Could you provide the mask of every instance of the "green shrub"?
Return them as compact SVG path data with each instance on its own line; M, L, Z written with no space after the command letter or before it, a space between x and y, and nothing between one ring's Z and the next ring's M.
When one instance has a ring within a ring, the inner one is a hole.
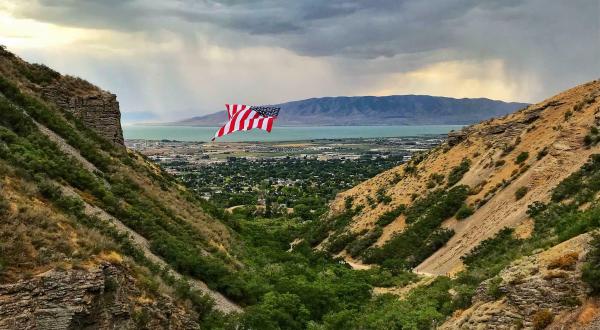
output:
M536 160L540 160L545 157L548 153L548 149L549 148L545 147L544 148L540 150L537 154L536 158L538 159Z
M310 312L302 302L301 297L295 294L286 293L269 292L264 297L260 304L255 306L249 307L243 315L241 321L242 325L242 329L263 329L267 330L272 329L288 329L292 330L299 329L304 329L306 324L310 319Z
M376 225L380 227L384 227L386 226L395 220L399 215L403 213L406 208L406 206L402 204L390 211L388 211L382 214L378 219L376 223Z
M345 209L347 210L351 210L353 205L354 198L351 196L347 196L344 200L345 205Z
M500 286L502 282L502 278L498 276L497 276L493 278L488 282L488 288L487 286L486 294L493 298L497 300L497 299L501 298L504 294L505 293L501 290Z
M507 155L512 152L515 148L515 146L513 145L508 145L504 147L502 152L501 157L503 157Z
M564 118L565 121L569 119L573 114L573 112L571 111L567 111L566 113L565 111Z
M404 173L407 174L416 174L417 170L417 167L413 165L407 164L404 169Z
M392 200L392 198L390 196L386 195L386 193L385 189L381 188L376 192L377 201L378 203L382 203L386 205L390 203Z
M9 208L9 203L1 194L0 197L0 216L4 215L8 212Z
M524 162L524 161L528 159L529 155L529 153L527 152L522 152L516 157L515 162L516 164L520 164Z
M402 176L397 173L394 173L394 175L391 181L390 180L391 185L394 185L398 183L402 180Z
M455 233L451 230L440 228L441 223L446 219L454 215L463 204L469 190L467 186L457 186L447 191L441 190L430 192L427 196L416 201L405 210L407 226L405 230L395 235L381 247L371 248L365 252L363 258L366 262L382 264L387 263L406 268L413 267L431 255L447 242Z
M475 248L470 252L461 258L470 274L477 277L479 281L495 276L507 265L518 256L518 250L514 248L519 246L519 240L513 237L514 230L510 228L504 228L493 237L483 241Z
M26 64L18 66L18 71L22 74L29 80L34 83L39 84L47 84L60 77L59 73L42 64Z
M593 126L590 129L590 133L593 135L598 135L599 133L599 131L597 127Z
M596 234L590 244L591 248L587 255L587 260L583 268L582 275L582 279L591 287L593 294L598 295L600 294L600 235Z
M593 137L589 134L585 136L583 141L586 146L587 146L591 145L594 141Z
M365 235L360 238L353 241L347 246L347 250L350 255L355 258L359 256L368 248L376 242L382 234L383 232L381 228L377 227L377 228L369 232Z
M342 251L351 242L355 240L357 235L354 233L346 233L339 235L329 242L327 246L327 251L333 254L336 254Z
M500 167L504 165L506 161L502 159L495 162L495 167Z
M377 205L377 204L373 198L369 195L367 195L366 198L367 202L371 208L372 209L374 209Z
M474 213L473 209L468 206L469 205L463 204L460 209L456 212L456 216L455 214L456 219L461 220L465 219L470 216Z
M470 167L470 161L466 158L461 161L461 162L458 166L454 167L449 174L448 177L447 187L449 187L453 186L461 180L465 173L467 173Z
M516 200L520 200L522 198L527 194L528 190L528 188L524 186L519 188L515 191L515 196Z
M589 201L592 197L588 195L583 195L584 192L596 192L600 190L600 155L594 153L590 158L586 164L578 171L572 174L561 182L558 185L552 192L552 201L557 202L577 196L584 199L582 202Z

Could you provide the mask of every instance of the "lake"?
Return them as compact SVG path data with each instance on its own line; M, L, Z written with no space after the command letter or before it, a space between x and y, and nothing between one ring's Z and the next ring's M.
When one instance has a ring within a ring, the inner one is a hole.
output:
M290 141L320 139L361 138L395 137L419 136L445 134L452 130L462 129L463 125L427 125L425 126L330 126L308 127L274 127L271 133L261 130L255 130L233 133L217 139L216 141L231 142L266 141L272 142L277 141ZM131 125L123 127L125 139L167 140L190 141L210 141L219 127L162 126Z

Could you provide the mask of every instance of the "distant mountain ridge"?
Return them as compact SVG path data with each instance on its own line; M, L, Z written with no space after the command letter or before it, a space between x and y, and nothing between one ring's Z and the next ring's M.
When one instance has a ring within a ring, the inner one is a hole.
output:
M417 125L470 124L496 117L504 116L528 105L524 103L498 101L485 98L464 98L460 99L425 95L395 95L391 96L380 96L332 97L313 98L277 104L281 109L277 125L296 126L316 126L337 125L342 126L365 125ZM221 111L208 115L195 117L168 124L171 125L196 126L219 126L227 120L225 111Z

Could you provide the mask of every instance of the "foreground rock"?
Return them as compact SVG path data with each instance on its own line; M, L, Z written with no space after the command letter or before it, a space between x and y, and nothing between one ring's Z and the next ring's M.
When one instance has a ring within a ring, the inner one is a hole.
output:
M544 252L518 260L502 271L498 277L486 281L478 288L473 300L473 305L468 309L457 313L440 328L444 329L540 329L545 327L559 329L597 329L600 324L600 309L593 300L588 299L589 288L581 279L581 269L590 239L590 234L584 234L562 243Z
M171 299L166 296L155 298L146 297L136 286L136 282L122 267L104 263L89 270L52 270L29 279L10 284L0 285L0 329L50 329L54 330L67 329L135 329L144 328L185 329L198 328L190 313L175 305Z

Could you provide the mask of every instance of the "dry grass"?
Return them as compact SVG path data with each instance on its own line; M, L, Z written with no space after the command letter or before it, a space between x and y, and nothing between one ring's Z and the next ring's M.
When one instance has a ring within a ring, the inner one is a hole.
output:
M579 259L579 254L576 252L571 252L557 258L550 262L548 266L549 269L553 269L572 270L574 269Z
M534 329L539 330L545 329L545 328L551 324L554 319L554 315L550 310L546 309L542 309L535 313L532 321Z
M588 301L582 306L581 311L578 316L576 321L580 324L584 325L588 324L594 320L597 319L600 314L600 307L596 301Z
M21 278L42 272L54 267L71 268L74 264L82 265L98 254L116 249L115 243L98 232L79 225L75 219L65 216L42 200L38 199L35 193L36 189L32 184L19 179L4 177L0 180L2 188L0 195L10 203L11 207L0 216L0 282L11 282Z
M600 81L595 81L566 91L554 97L502 118L490 120L467 128L467 138L453 147L441 146L431 151L419 164L410 164L413 169L408 173L406 164L385 172L341 194L331 203L332 213L343 212L345 198L351 196L355 205L365 205L363 211L355 217L351 227L353 231L371 228L379 216L390 209L390 205L411 204L414 196L423 196L428 190L426 183L433 174L446 176L468 155L472 165L459 183L473 188L466 204L480 206L470 218L459 222L448 221L444 225L456 231L454 237L435 254L419 266L416 270L436 274L446 274L461 263L460 257L470 251L484 239L491 237L504 227L515 227L527 220L527 206L535 201L547 201L552 188L570 174L581 167L592 153L598 152L600 147L587 148L583 144L583 137L588 133L599 105L600 99L591 99L588 95L600 93ZM374 209L368 206L367 198L375 199L376 190L385 187L392 201L389 205L378 204ZM565 121L565 114L586 97L591 101ZM526 152L530 155L536 155L545 149L542 158L530 156L520 164L515 164L514 160L518 155ZM527 187L528 193L515 202L515 193L519 187ZM535 111L540 116L530 123L525 118ZM508 127L501 133L489 133L494 129L503 126ZM495 163L505 160L503 167L495 167ZM389 226L401 227L393 221ZM398 181L392 180L397 176L402 178ZM386 237L377 243L384 243ZM528 235L527 229L522 235Z

